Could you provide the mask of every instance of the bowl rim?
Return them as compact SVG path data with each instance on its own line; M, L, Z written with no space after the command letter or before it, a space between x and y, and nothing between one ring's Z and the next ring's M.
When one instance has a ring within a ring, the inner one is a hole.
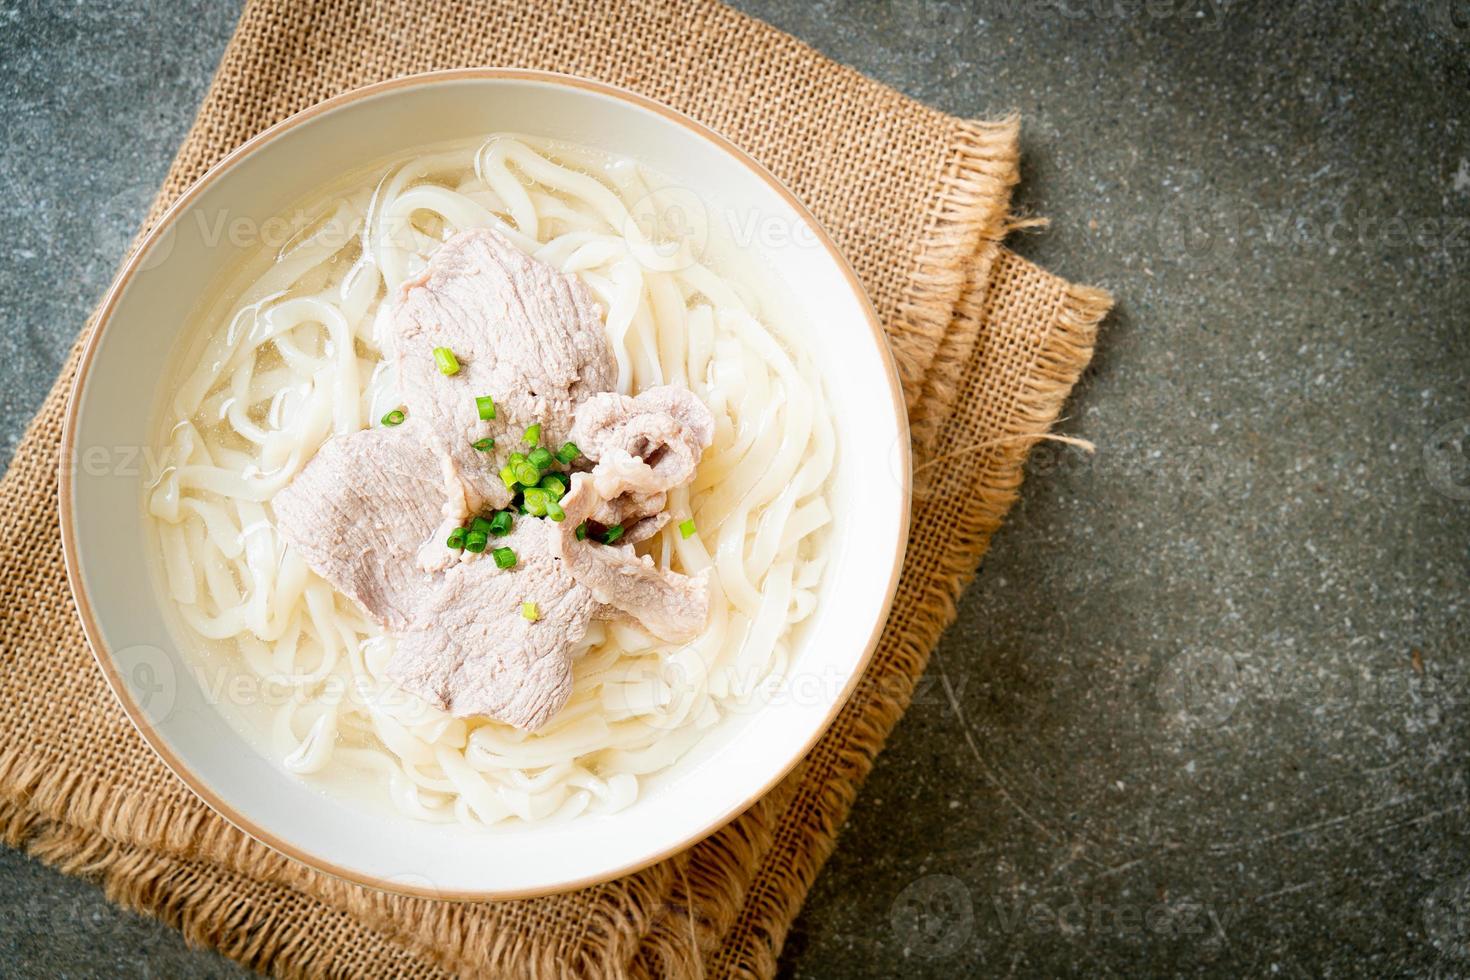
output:
M139 734L170 771L209 808L251 838L293 860L337 878L385 892L429 899L457 901L512 900L558 894L599 884L643 870L706 839L745 812L790 773L828 731L870 665L896 594L911 523L912 478L908 415L895 363L877 312L852 267L823 226L795 194L749 154L719 132L647 96L605 82L569 74L534 69L503 67L466 67L411 74L359 87L315 103L254 135L225 155L177 196L133 248L98 307L94 325L86 337L68 397L59 448L58 485L59 522L68 584L88 645L113 694ZM505 889L490 888L441 890L393 880L337 865L276 836L213 792L207 780L177 757L129 692L95 617L81 569L74 523L72 465L83 393L96 351L119 302L150 248L169 231L194 200L249 156L286 133L341 107L400 89L476 80L522 81L566 88L611 98L658 115L723 151L759 179L812 228L816 241L843 276L883 357L898 434L897 446L901 512L892 541L884 542L892 557L885 594L857 664L822 721L805 743L794 747L766 781L738 803L659 850L609 870L529 888Z

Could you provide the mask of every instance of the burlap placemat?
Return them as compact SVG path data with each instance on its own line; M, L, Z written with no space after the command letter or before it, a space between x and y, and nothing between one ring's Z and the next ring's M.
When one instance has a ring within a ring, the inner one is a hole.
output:
M768 166L810 206L852 260L887 328L903 377L917 449L914 530L891 621L861 685L828 734L790 777L739 819L686 853L616 882L561 896L511 903L453 904L389 896L315 873L252 841L214 815L167 772L129 725L100 678L76 622L57 545L56 448L76 351L19 447L0 489L0 821L8 841L63 869L102 880L110 897L182 928L187 937L259 969L285 975L770 976L783 940L879 748L902 711L959 594L1019 488L1026 451L1050 426L1087 359L1107 295L1057 279L999 247L1017 167L1016 120L979 124L942 115L829 61L795 40L714 3L424 3L413 0L355 4L262 1L249 4L149 220L221 155L275 121L337 92L396 75L460 65L517 65L583 74L642 91L722 131Z

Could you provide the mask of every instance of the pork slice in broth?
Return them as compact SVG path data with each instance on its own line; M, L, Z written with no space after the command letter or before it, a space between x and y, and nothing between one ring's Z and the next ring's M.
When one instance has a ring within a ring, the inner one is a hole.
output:
M684 642L694 638L703 630L708 620L710 598L707 571L693 577L658 568L650 557L637 555L631 545L609 545L576 538L575 528L606 502L599 496L593 475L579 474L573 478L573 488L561 502L567 518L554 529L554 549L575 581L589 589L595 600L633 618L652 635L670 642Z
M713 441L714 421L707 407L688 388L661 385L631 397L608 391L591 396L578 407L570 438L588 459L596 463L592 473L599 501L589 516L599 524L624 526L629 544L653 535L663 522L648 523L666 507L666 492L691 480L702 453Z
M426 545L445 521L445 505L453 495L440 458L431 450L423 424L411 419L400 427L369 429L329 439L299 473L271 501L276 526L282 537L318 575L357 603L375 621L388 628L406 627L437 584L437 569L447 563L448 549L430 550Z
M434 253L422 274L404 284L393 313L399 384L410 414L428 421L437 448L449 458L468 491L470 507L504 507L512 497L497 474L509 453L527 448L520 442L526 427L540 423L543 444L556 448L568 438L576 407L590 396L615 386L616 366L596 302L584 284L526 255L496 231L480 228L455 235ZM451 350L460 367L454 374L444 374L434 358L437 347ZM495 404L495 419L481 419L476 398L489 395ZM497 441L492 451L479 451L471 444L490 436Z
M429 601L418 609L415 624L400 633L386 673L396 684L436 707L459 716L484 715L530 731L542 725L564 707L572 691L571 647L584 635L597 606L590 590L573 580L553 550L554 525L535 518L521 518L507 537L494 540L493 547L512 547L519 560L512 569L498 569L488 552L455 565L444 574ZM534 603L535 621L525 616L525 603Z
M536 729L563 707L571 691L570 647L584 635L597 605L588 589L573 581L554 552L550 525L531 516L517 519L510 535L494 540L494 547L512 547L519 560L511 570L498 568L489 554L464 557L444 545L446 513L463 514L463 493L441 457L430 447L423 423L410 420L398 428L373 429L331 438L272 503L279 532L315 572L358 604L372 619L397 633L395 651L386 672L399 686L438 708L459 716L484 715L526 729ZM535 603L536 621L524 617L526 602Z

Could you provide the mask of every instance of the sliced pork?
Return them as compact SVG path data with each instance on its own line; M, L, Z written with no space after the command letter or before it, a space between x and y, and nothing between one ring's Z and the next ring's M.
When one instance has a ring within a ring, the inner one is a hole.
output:
M588 588L595 600L633 618L651 634L669 642L684 642L695 638L707 625L710 600L707 571L693 577L658 568L650 557L637 555L631 545L609 545L577 538L574 529L606 502L599 496L594 477L582 473L573 478L573 488L561 502L567 518L560 525L553 525L555 551L573 580Z
M588 459L596 463L593 473L599 502L589 516L602 525L621 525L629 530L631 542L655 533L660 525L634 530L639 521L660 513L666 505L666 492L691 480L700 457L713 440L714 421L707 407L687 388L660 385L633 397L607 391L590 397L579 406L570 436Z
M405 285L394 313L394 345L407 422L330 439L272 503L281 535L317 573L398 636L386 673L403 689L456 716L485 716L534 731L564 707L572 688L571 652L593 618L628 618L664 640L679 642L698 636L709 616L708 573L694 578L659 569L631 547L665 526L667 491L688 483L715 430L709 410L686 388L658 387L633 398L610 392L617 373L596 305L583 285L526 256L493 230L458 234L435 253L424 273ZM447 536L475 513L504 508L514 500L498 473L509 453L528 450L521 437L530 425L540 425L540 444L553 449L575 441L593 472L575 475L560 523L523 514L479 556L446 546ZM622 526L618 544L576 539L576 528L588 520L596 527ZM517 554L512 568L497 568L491 552L506 546ZM495 419L482 419L478 397L494 399ZM488 437L496 442L487 452L473 446ZM454 356L435 360L438 347Z
M564 706L572 691L571 647L583 637L597 606L590 590L572 579L552 549L553 525L537 518L518 519L511 534L494 544L514 548L520 562L512 569L497 568L488 553L453 566L442 578L428 603L418 609L414 626L400 633L386 671L399 687L456 716L484 715L530 731L540 727ZM526 616L526 603L534 603L534 621Z
M435 587L436 576L420 567L420 550L425 550L426 564L442 563L449 549L428 550L425 546L443 522L447 493L440 459L432 449L426 425L411 419L400 427L370 429L329 439L288 485L271 500L277 529L307 564L336 589L356 601L372 619L389 628L404 628Z
M617 371L597 305L585 285L524 254L497 231L477 228L454 236L434 253L423 273L403 286L393 317L400 389L410 416L428 421L437 446L450 460L468 490L470 507L504 507L511 497L497 474L510 452L525 449L520 439L527 426L540 423L543 443L555 449L568 438L576 407L591 395L613 388ZM456 373L446 375L435 361L435 348L448 348L459 365ZM475 399L490 395L495 405L495 419L482 421ZM496 439L495 449L484 453L471 445L487 436Z

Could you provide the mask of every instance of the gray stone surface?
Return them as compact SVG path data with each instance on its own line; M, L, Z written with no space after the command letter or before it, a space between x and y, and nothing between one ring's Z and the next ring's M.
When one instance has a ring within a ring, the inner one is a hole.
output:
M1103 0L855 3L742 0L738 5L869 74L946 110L980 117L1018 108L1025 116L1024 206L1054 223L1015 247L1061 273L1114 289L1120 302L1062 429L1099 443L1091 458L1066 447L1036 453L1022 500L994 546L787 943L782 972L801 977L1004 975L1458 975L1470 973L1470 831L1466 818L1467 587L1470 567L1470 12L1462 0L1223 4ZM192 113L231 24L231 7L139 4L0 7L0 208L12 237L0 250L0 442L11 448L118 258ZM0 959L8 973L228 975L230 964L186 949L170 931L108 906L97 890L3 851L0 865Z

